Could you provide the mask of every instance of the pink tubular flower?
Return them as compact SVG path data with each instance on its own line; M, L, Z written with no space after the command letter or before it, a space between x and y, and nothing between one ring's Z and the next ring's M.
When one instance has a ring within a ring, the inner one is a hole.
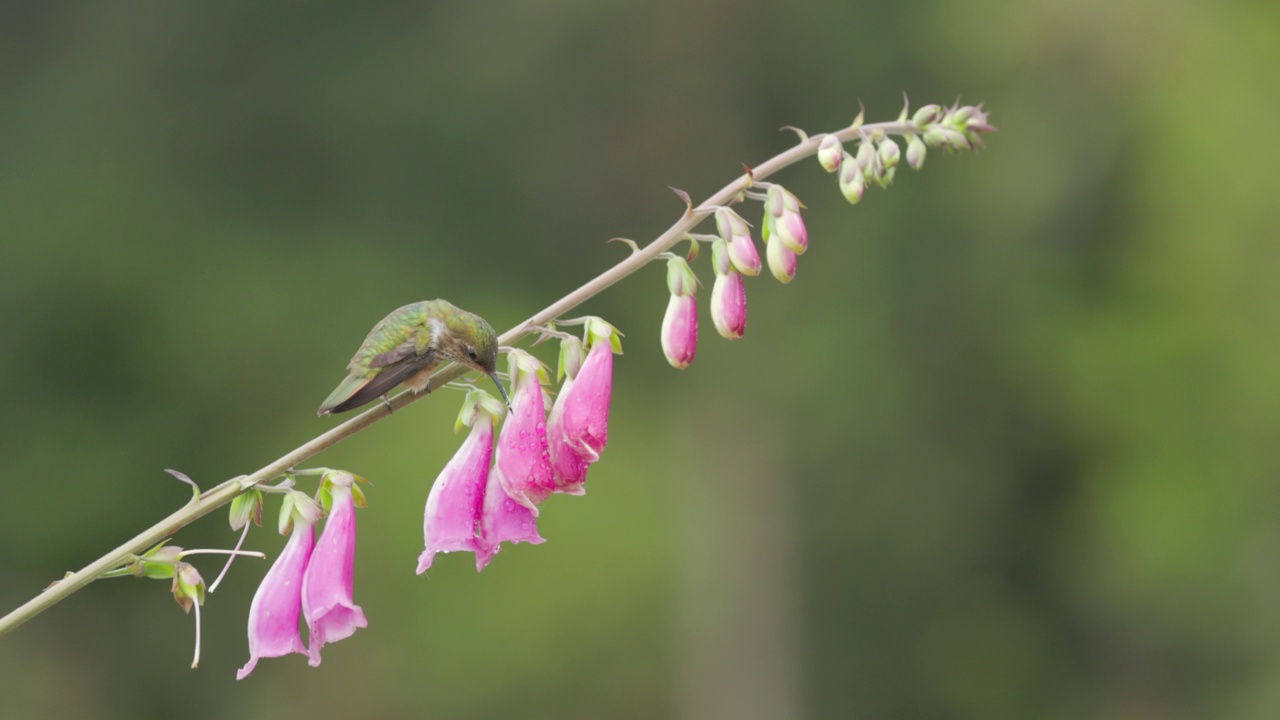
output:
M253 671L259 659L286 655L292 653L308 654L299 636L299 620L301 612L304 574L315 543L314 523L320 516L319 507L302 493L291 493L290 500L282 508L282 527L291 521L294 528L286 545L263 579L252 601L249 613L248 634L250 658L247 664L237 672L237 680L243 679Z
M722 207L716 210L716 220L718 233L728 244L728 255L734 267L742 274L748 276L755 276L760 273L762 266L760 258L750 234L749 227L744 219L731 209L726 207Z
M696 355L698 322L696 302L696 279L685 258L673 257L668 260L668 284L671 295L662 325L661 337L664 354L670 364L681 370L691 364Z
M497 442L497 459L495 465L507 495L537 515L536 505L544 501L554 490L555 484L550 462L546 426L547 416L541 383L547 382L546 370L539 361L525 351L514 349L508 353L511 380L513 385L511 412L502 429Z
M582 487L591 461L580 452L569 445L563 431L563 422L567 399L571 396L575 381L585 359L583 343L575 337L568 337L562 340L557 377L563 383L549 414L547 422L548 447L555 485L555 492L577 495L586 493Z
M713 323L719 333L727 339L736 339L742 337L745 332L746 320L746 294L742 275L733 266L729 259L725 241L717 240L713 245L713 266L716 276L710 303L710 310Z
M480 525L480 537L476 554L477 571L482 570L499 551L501 542L527 542L531 544L539 544L546 541L538 533L536 525L537 512L515 500L507 494L500 467L494 467L490 474L485 492Z
M321 663L320 651L326 643L336 642L352 635L357 628L367 627L367 621L361 608L353 603L353 579L356 531L355 514L354 477L348 473L334 471L326 474L324 482L331 497L331 506L323 531L307 565L302 584L302 610L310 629L309 664L314 667Z
M494 444L494 420L504 412L504 406L486 392L476 389L469 391L455 427L472 426L470 434L437 478L429 494L424 515L424 551L419 558L417 573L422 574L430 567L437 552L466 551L481 552L483 547L478 538L479 526Z
M777 184L769 186L765 202L766 216L765 222L772 235L781 240L788 250L798 255L804 253L808 246L807 230L800 213L801 205L797 197Z
M585 332L591 349L576 376L566 378L548 421L548 431L553 469L556 474L557 491L572 494L582 494L587 467L598 460L608 441L608 422L612 385L613 353L622 351L617 330L601 319L592 317L588 320Z

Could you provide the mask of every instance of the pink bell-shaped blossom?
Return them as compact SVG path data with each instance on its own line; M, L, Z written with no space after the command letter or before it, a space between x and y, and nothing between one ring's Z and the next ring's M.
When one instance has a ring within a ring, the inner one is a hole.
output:
M511 412L504 424L497 442L496 466L507 495L537 515L536 505L544 501L554 490L555 484L550 462L546 428L547 414L542 385L548 381L545 368L538 360L524 350L514 349L508 353L510 375L513 386Z
M322 516L319 506L301 492L291 491L282 507L281 520L282 531L292 524L292 533L284 548L264 577L252 600L249 613L248 632L250 658L247 664L237 672L237 679L243 679L253 671L259 659L283 656L292 653L308 654L299 633L304 575L315 543L314 523Z
M612 387L613 354L621 352L619 332L602 319L593 317L587 320L586 334L590 349L577 374L566 378L548 419L548 436L557 491L572 494L582 494L588 466L598 460L608 442L608 420Z
M745 332L747 309L745 287L742 275L735 269L730 260L724 240L716 240L713 245L713 268L716 274L710 302L710 313L715 327L720 335L728 339L736 339L742 337Z
M612 326L599 318L590 318L586 328L588 353L573 385L566 394L562 431L570 445L587 455L593 463L598 459L608 443L608 421L612 389L613 355L622 352L618 333Z
M696 356L698 323L696 300L697 281L686 260L680 257L671 257L668 261L668 284L671 295L662 325L661 338L664 354L670 364L678 369L682 369L690 365Z
M782 241L786 248L796 254L803 254L808 246L807 230L800 213L801 205L797 197L777 184L769 186L765 202L765 221L767 233Z
M478 552L484 550L479 540L479 524L494 445L494 420L506 410L502 404L486 392L475 388L468 393L456 425L457 429L470 424L472 430L462 445L438 476L428 495L424 516L424 535L425 549L418 560L417 573L422 574L430 567L437 552L465 551Z
M722 207L716 210L716 221L719 234L728 244L728 255L734 267L742 274L748 276L756 276L761 272L762 264L758 253L750 234L749 227L745 220L730 208Z
M577 376L585 359L585 352L582 341L571 336L562 339L557 378L563 381L547 420L548 446L556 492L577 495L586 493L582 487L591 461L583 454L569 445L562 429L567 400L571 395Z
M495 466L490 473L485 493L480 523L480 536L476 553L477 572L488 565L493 556L499 552L501 543L527 542L531 544L539 544L546 541L539 534L536 527L537 511L522 504L507 494L500 467Z
M353 635L356 629L367 627L367 621L361 608L353 603L353 582L356 530L355 511L358 488L354 487L355 478L348 473L334 471L325 474L321 493L327 488L331 504L324 528L308 562L302 585L302 610L310 630L309 665L318 666L321 661L320 651L325 644L339 641Z

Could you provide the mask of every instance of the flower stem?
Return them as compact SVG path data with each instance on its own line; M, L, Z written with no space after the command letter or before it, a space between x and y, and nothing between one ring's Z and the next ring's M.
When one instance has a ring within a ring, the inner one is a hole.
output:
M250 475L229 480L200 494L164 519L52 586L0 619L0 637L34 617L124 562L128 557L156 544L258 484L269 482L326 449L368 427L467 372L464 366L447 365L436 373L422 393L402 392L386 403L381 403L313 438ZM816 153L823 134L816 134L752 168L685 213L656 239L591 280L502 334L498 343L509 345L574 308L642 268L659 255L684 240L692 229L713 215L715 208L729 204L754 183ZM895 121L847 128L831 133L843 141L878 132L901 135L922 130L910 121Z

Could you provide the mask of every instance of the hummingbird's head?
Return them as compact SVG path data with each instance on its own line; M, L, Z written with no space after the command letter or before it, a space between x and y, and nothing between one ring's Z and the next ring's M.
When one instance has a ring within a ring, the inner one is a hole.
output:
M492 327L481 317L464 311L460 311L446 322L448 331L439 343L437 349L444 359L451 360L489 375L498 385L504 401L508 400L506 391L496 376L498 349L498 338Z

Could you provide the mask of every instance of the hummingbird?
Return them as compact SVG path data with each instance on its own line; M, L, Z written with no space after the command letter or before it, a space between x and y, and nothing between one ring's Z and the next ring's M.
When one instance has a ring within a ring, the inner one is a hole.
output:
M348 375L320 406L317 415L345 412L364 405L380 397L387 402L387 393L401 384L416 393L425 389L432 373L442 361L452 361L487 374L497 384L504 401L509 405L506 391L496 374L498 340L493 328L482 317L460 309L441 298L408 304L393 311L374 326L348 365Z

